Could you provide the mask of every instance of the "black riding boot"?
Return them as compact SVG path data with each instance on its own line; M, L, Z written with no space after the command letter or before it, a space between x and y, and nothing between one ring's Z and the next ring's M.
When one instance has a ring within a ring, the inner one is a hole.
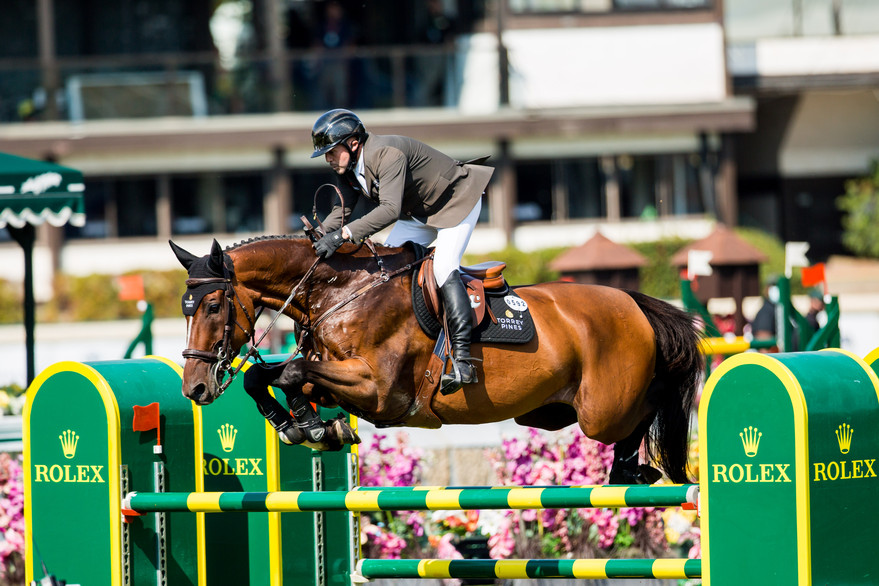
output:
M440 390L442 394L450 394L460 389L463 385L478 382L476 371L471 362L470 345L472 325L470 300L465 287L456 270L451 274L440 288L449 336L453 366L452 373L442 374Z

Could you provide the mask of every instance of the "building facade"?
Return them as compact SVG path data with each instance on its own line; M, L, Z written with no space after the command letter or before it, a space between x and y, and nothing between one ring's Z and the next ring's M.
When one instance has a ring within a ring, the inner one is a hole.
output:
M78 273L174 266L165 244L170 237L197 248L216 236L223 244L255 234L292 232L313 209L317 187L333 179L322 160L310 160L310 127L320 112L333 107L355 108L371 132L415 136L462 160L486 154L497 168L471 248L489 251L511 243L524 249L582 244L598 230L619 242L645 240L666 236L703 237L715 223L757 225L788 239L810 240L819 254L839 253L839 219L832 204L846 178L862 173L879 153L876 92L879 66L879 7L868 0L515 0L487 3L474 0L427 0L422 4L381 0L364 4L342 0L104 1L11 0L13 18L0 23L7 40L0 49L0 151L55 161L84 171L87 223L82 229L44 230L36 259L38 274L59 270ZM111 260L93 261L95 246L110 250ZM13 244L0 241L0 255L16 256ZM316 208L326 211L330 204L322 194Z

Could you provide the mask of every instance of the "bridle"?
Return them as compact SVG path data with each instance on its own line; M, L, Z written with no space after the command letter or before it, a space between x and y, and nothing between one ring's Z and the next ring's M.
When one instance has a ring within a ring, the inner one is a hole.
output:
M228 277L202 277L186 279L187 288L208 284L221 284L224 291L224 303L225 321L222 339L213 346L217 348L215 352L190 348L183 349L182 355L186 359L196 359L212 364L210 369L211 375L221 390L226 390L221 380L230 369L233 358L238 354L232 350L234 328L238 327L252 342L255 337L255 326L259 313L252 320L249 313L232 285L232 279ZM249 323L249 331L236 320L235 302L240 306Z

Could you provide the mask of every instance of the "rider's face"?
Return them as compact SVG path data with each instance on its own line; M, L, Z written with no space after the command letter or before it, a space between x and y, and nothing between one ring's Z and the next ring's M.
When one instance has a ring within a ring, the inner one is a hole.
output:
M359 143L356 139L352 139L348 143L350 150L341 144L336 146L325 154L325 158L327 162L337 174L344 174L351 162L352 152L356 152Z

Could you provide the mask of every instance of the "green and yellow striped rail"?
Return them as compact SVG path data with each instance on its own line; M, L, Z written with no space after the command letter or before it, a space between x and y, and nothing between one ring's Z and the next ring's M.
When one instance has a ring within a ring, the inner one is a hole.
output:
M675 579L700 578L702 574L702 559L609 559L532 560L522 559L494 560L445 560L435 559L407 560L363 559L358 563L355 582L386 578L411 579L426 578L445 579L452 578L467 579L488 578L517 579L540 578L606 579L610 578Z
M680 506L685 503L696 503L698 492L698 485L671 485L651 486L638 485L634 486L587 486L452 488L394 488L371 490L307 492L303 491L261 492L207 492L129 493L122 506L124 513L130 515L161 511L224 512L372 511L503 509L539 509L605 507Z

